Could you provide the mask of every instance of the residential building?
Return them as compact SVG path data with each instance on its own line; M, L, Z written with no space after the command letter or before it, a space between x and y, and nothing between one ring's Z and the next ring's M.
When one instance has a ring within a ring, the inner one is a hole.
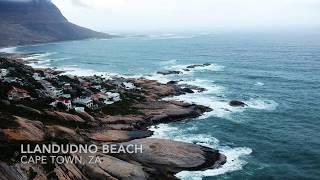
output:
M83 98L77 98L73 100L73 103L76 104L80 104L85 106L89 108L93 108L93 100L91 98L85 97Z
M43 80L43 76L42 78L41 75L38 73L34 73L32 77L37 81Z
M64 83L63 89L66 90L72 90L72 87L70 83L66 83L65 85Z
M1 69L0 72L0 77L4 77L10 72L6 69Z
M9 100L17 101L25 99L31 98L31 95L30 97L29 92L23 89L18 88L14 87L12 87L12 89L7 92L7 96Z
M67 110L71 110L72 108L72 104L70 99L62 98L60 98L50 104L51 105L54 107L57 107L57 104L60 103L61 103L67 107Z
M129 82L124 82L122 83L124 87L124 88L128 90L135 89L136 87L133 83Z
M54 75L50 73L44 73L46 79L51 79L55 78L55 75Z

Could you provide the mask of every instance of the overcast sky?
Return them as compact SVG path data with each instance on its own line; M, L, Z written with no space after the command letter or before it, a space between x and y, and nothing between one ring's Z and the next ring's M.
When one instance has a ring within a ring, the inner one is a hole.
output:
M106 32L162 32L185 31L197 31L210 32L228 30L228 31L237 30L259 30L266 29L270 30L283 29L307 28L311 29L320 26L320 0L51 0L58 6L62 12L70 21L83 26Z

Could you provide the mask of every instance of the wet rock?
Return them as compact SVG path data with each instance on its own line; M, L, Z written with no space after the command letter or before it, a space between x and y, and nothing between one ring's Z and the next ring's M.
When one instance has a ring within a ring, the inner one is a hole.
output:
M168 82L166 83L168 84L172 84L170 85L174 84L177 84L179 82L177 81L170 81Z
M187 68L191 69L199 67L204 67L212 65L209 63L205 63L203 64L198 64L187 66Z
M187 93L194 93L194 91L192 89L188 88L184 88L181 90Z
M187 93L191 93L190 91L191 89L194 93L195 91L198 92L203 92L207 90L207 89L200 87L192 85L186 84L180 84L176 87L178 87L178 89L176 89L177 93L182 93L180 92L184 93L183 92ZM186 90L189 90L189 92L184 91Z
M236 100L233 100L229 102L229 105L235 107L244 107L248 105L244 103L244 102Z
M170 70L166 70L164 71L158 71L157 74L167 75L176 74L182 74L182 72L180 71Z
M188 104L174 101L172 102L160 101L156 101L154 102L148 102L141 104L137 104L136 107L140 109L142 113L146 115L147 124L151 125L161 123L176 121L181 119L199 117L202 113L206 112L211 111L211 109L203 106Z

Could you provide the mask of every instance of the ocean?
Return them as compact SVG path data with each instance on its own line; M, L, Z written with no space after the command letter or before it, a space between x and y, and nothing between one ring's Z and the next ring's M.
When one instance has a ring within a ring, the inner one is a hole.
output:
M154 137L164 138L199 144L217 149L227 156L227 163L218 169L192 172L186 171L180 172L176 176L182 179L293 179L320 179L320 41L319 36L306 35L302 34L278 33L195 33L193 34L159 34L100 40L88 40L46 44L4 49L5 51L29 53L34 53L41 61L32 65L36 67L55 67L66 70L69 74L84 75L100 74L105 75L121 75L127 77L144 77L158 80L165 83L171 80L184 80L180 82L195 85L208 89L205 92L165 98L177 100L209 106L214 110L205 114L201 117L168 124L163 124L150 128L155 131ZM249 106L244 108L235 108L228 105L229 100L242 100ZM183 74L163 76L155 73L161 70L180 70ZM184 71L187 65L211 63L210 66L196 68L191 71Z

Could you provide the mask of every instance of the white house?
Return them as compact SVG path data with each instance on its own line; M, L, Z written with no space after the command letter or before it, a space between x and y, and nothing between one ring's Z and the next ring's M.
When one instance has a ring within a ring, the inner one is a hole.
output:
M38 73L34 73L32 77L36 80L38 81L43 80L43 76L42 78L41 75Z
M70 83L66 83L65 85L64 83L63 89L66 90L71 90L72 88L71 84Z
M90 98L86 97L84 98L77 98L73 100L73 103L78 104L84 105L85 106L89 108L93 108L93 100Z
M4 77L10 72L6 69L1 69L0 72L0 77Z
M54 77L56 76L50 73L45 73L44 76L45 74L45 78L50 79L56 78Z
M80 112L85 112L85 111L84 107L74 107L75 111Z
M71 100L67 99L59 99L55 101L50 104L51 105L55 107L56 107L58 103L60 103L64 104L67 108L67 110L68 110L72 109L72 105Z
M121 94L117 93L107 92L106 94L108 95L109 99L111 99L115 102L120 101L121 100L120 95Z
M123 82L123 84L124 88L128 90L135 89L136 87L133 83L129 82Z

